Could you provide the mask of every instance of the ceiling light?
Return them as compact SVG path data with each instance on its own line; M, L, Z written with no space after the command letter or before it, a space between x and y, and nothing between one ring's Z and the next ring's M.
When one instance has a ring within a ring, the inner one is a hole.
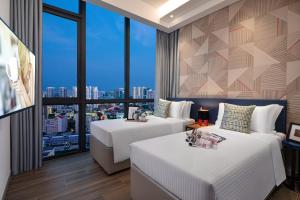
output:
M175 16L172 14L171 13L170 18L173 18Z
M168 0L167 2L160 6L159 11L159 16L162 17L166 15L183 5L190 1L191 0Z

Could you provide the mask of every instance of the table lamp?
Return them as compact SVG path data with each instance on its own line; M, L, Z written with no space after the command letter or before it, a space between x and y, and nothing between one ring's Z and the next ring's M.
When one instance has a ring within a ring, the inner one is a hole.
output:
M201 107L198 112L198 124L201 126L208 126L209 120L209 110L202 107Z

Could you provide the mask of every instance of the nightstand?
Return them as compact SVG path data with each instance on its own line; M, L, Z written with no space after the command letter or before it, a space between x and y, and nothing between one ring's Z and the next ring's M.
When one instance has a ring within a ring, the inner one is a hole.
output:
M285 182L288 188L289 188L292 190L298 190L299 192L300 174L300 169L299 165L297 170L296 167L297 166L296 163L298 158L300 161L300 144L292 141L286 140L285 140L282 142L283 146L284 158L287 177L287 179ZM289 174L287 168L288 170L290 166L291 170L290 176ZM287 154L289 153L290 155ZM298 175L297 173L298 170Z
M207 126L200 126L198 123L194 123L192 124L186 125L186 131L200 128L205 127ZM210 124L208 126L212 126L215 124Z

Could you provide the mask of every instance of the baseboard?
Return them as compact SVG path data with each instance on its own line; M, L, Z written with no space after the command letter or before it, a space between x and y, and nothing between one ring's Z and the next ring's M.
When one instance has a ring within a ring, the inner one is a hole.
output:
M8 188L11 178L11 173L10 173L7 179L6 185L2 196L1 199L1 200L5 200L5 199L7 192Z

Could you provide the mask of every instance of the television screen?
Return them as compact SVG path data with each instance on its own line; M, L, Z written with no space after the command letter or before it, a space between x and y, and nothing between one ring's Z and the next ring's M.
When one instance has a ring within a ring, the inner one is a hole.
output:
M30 107L34 105L35 89L35 56L30 51L17 37L4 22L0 19L0 118L7 115L20 110Z

